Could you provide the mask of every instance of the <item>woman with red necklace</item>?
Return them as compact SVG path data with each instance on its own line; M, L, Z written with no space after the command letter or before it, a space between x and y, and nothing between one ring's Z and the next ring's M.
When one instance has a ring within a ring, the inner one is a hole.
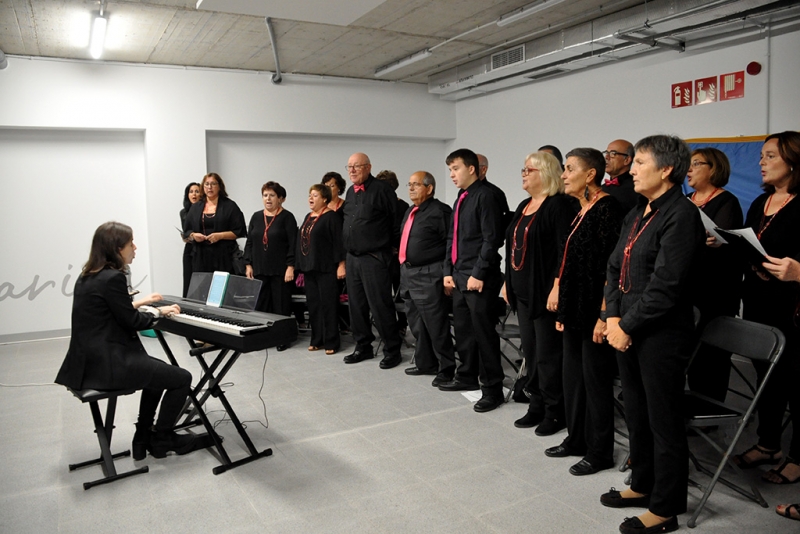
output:
M758 408L758 443L743 453L733 458L741 468L780 464L763 475L763 480L777 484L800 482L800 390L796 383L800 370L800 305L797 286L780 281L781 277L766 263L761 266L772 274L768 275L746 268L743 295L743 318L779 328L786 337L785 350L759 401ZM788 131L768 136L762 148L760 164L764 194L755 199L748 211L745 225L753 229L773 263L779 263L787 258L800 259L800 241L798 231L800 227L800 201L796 198L800 188L800 133ZM784 456L781 451L782 420L788 400L791 411L793 432L788 455ZM760 382L765 372L765 367L760 365L755 368Z
M601 152L592 148L576 148L568 153L563 178L566 194L578 199L582 209L572 222L571 230L561 249L558 274L548 305L549 310L557 313L556 328L563 332L563 381L568 435L560 445L546 449L545 454L551 457L584 456L568 470L575 476L589 475L613 467L614 431L613 382L616 373L615 353L604 341L605 318L602 314L603 293L608 259L618 240L624 212L619 202L601 189L600 183L605 173L605 160Z
M342 222L340 217L328 207L332 199L331 188L321 184L314 184L309 191L308 203L311 211L305 218L298 232L296 262L298 269L304 273L307 303L311 328L311 340L308 351L317 351L324 347L326 354L335 354L341 346L337 318L337 308L339 300L337 280L345 278L345 256L342 239Z
M711 320L719 316L736 316L739 311L741 296L741 287L744 265L728 247L717 245L715 238L708 236L704 247L699 252L698 268L694 290L694 305L700 312L700 322L697 328L698 335ZM687 179L694 192L688 195L692 202L721 229L740 229L743 225L743 214L737 198L724 188L730 176L730 164L724 153L714 148L701 148L693 151ZM730 374L730 353L705 345L697 353L687 374L689 389L723 402L726 398Z
M570 231L570 224L580 207L576 200L563 194L564 184L560 177L562 170L559 161L549 153L537 152L529 155L522 170L522 187L530 196L520 203L506 231L506 275L502 293L505 300L518 315L522 346L528 378L524 390L530 401L527 414L514 423L517 428L530 428L538 425L536 434L542 436L551 435L565 427L562 375L562 346L561 333L555 330L556 314L545 307L558 272L559 262L559 247Z
M324 175L320 183L328 187L331 192L331 200L328 205L329 209L340 214L341 215L345 200L341 196L346 190L347 186L345 181L339 173L331 170Z
M632 471L631 486L621 491L612 489L599 498L603 505L616 508L639 507L648 509L638 516L625 519L620 528L621 534L643 534L670 532L679 529L677 517L687 509L688 447L682 412L682 404L686 370L693 340L694 324L691 277L706 236L698 210L682 193L681 186L691 162L691 151L683 140L673 136L655 135L640 140L636 145L631 173L640 202L625 217L618 242L609 259L605 291L606 307L606 336L609 344L616 349L628 425Z
M262 186L261 191L264 209L256 211L252 216L248 226L248 230L244 253L246 277L262 281L262 286L256 306L256 310L287 316L291 314L291 283L294 279L294 272L297 229L297 223L294 215L282 207L286 197L286 189L277 182L269 181Z

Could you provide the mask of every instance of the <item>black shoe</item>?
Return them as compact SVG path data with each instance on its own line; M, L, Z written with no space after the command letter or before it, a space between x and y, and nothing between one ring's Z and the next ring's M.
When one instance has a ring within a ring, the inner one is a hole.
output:
M158 458L165 458L168 452L174 452L180 455L186 454L195 450L196 444L196 439L194 435L188 434L178 434L173 431L157 431L153 436L151 440L150 451L153 457Z
M484 395L481 399L477 401L473 407L474 411L480 413L491 411L497 408L503 404L504 400L502 396L494 396Z
M382 369L390 369L395 367L402 362L402 358L400 354L392 356L386 356L380 361L379 366Z
M369 351L364 351L356 349L353 353L344 357L343 361L347 364L351 364L358 363L365 360L374 358L374 355L371 350Z
M523 417L519 419L514 422L514 426L518 428L531 428L536 426L540 424L544 418L544 415L540 413L528 411Z
M142 460L146 457L147 451L151 444L152 434L151 425L144 425L137 423L135 432L132 440L131 451L132 458L135 460Z
M676 516L673 517L659 524L646 528L638 517L626 518L620 526L619 529L622 534L651 534L672 532L679 529L679 525Z
M287 345L278 345L276 348L277 351L280 352L287 350L289 346Z
M432 386L437 388L442 384L453 381L453 375L446 373L441 373L440 371L432 381Z
M408 368L404 369L405 374L412 376L429 375L435 375L438 373L434 372L428 372L421 370L417 367L413 366Z
M549 457L561 458L571 456L583 456L584 453L575 452L562 444L557 446L549 448L545 450L545 455Z
M538 426L535 431L535 434L539 436L550 436L563 429L566 428L565 422L561 419L557 419L545 418Z
M570 467L569 472L575 476L580 476L591 475L603 470L609 469L614 466L614 462L608 463L598 463L592 464L584 458L574 465Z
M442 391L474 391L480 389L477 384L469 384L461 381L456 378L448 382L442 383L437 386Z
M613 487L606 493L600 496L600 503L607 507L618 508L637 507L648 508L650 503L650 495L645 495L641 497L623 498L619 492Z

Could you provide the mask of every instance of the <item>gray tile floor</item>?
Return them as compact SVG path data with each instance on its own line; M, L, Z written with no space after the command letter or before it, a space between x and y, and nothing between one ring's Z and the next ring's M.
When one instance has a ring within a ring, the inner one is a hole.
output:
M572 477L566 470L576 459L549 459L542 450L561 442L564 432L544 439L512 425L525 412L526 405L510 403L490 413L478 414L460 393L443 393L430 386L431 377L405 376L412 350L404 348L404 364L391 370L380 370L376 359L349 366L340 361L352 344L335 356L306 352L307 336L286 352L255 353L244 355L228 376L226 392L241 419L248 421L249 434L259 449L271 447L275 454L217 476L211 473L218 460L207 451L135 463L149 466L151 472L84 491L81 483L102 476L99 466L69 473L66 465L94 457L99 453L89 411L60 386L0 387L0 481L0 533L95 532L416 532L491 533L504 532L571 533L615 532L622 519L637 512L602 507L597 498L611 486L623 487L624 474L614 469L588 477ZM771 508L764 509L718 485L701 517L696 531L736 533L797 531L800 524L778 517L772 509L776 503L800 501L799 488L761 485ZM0 345L0 381L4 384L47 383L53 380L68 345L67 339ZM120 399L113 450L128 448L138 407L138 394ZM218 428L233 459L242 457L243 446L231 424L222 423ZM197 363L184 354L185 341L173 336L167 338L184 366L199 376ZM207 406L212 421L223 417L219 401L212 399ZM688 508L695 509L701 492L690 487ZM162 354L154 339L144 339L150 354ZM121 470L130 469L135 462L128 457L117 462ZM262 381L268 428L259 394ZM616 459L621 462L627 450L619 445ZM684 530L687 515L680 518Z

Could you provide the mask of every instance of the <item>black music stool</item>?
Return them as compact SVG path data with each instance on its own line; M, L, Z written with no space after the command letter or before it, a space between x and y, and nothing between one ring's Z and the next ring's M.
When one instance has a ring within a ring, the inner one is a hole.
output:
M92 487L149 471L148 466L117 474L113 459L130 456L130 449L113 455L110 449L117 401L117 397L134 393L136 389L101 391L91 389L77 390L67 387L67 389L83 403L89 403L101 452L100 458L70 465L68 470L72 471L87 466L100 464L106 477L94 481L82 483L85 491ZM98 402L105 399L107 402L105 423L102 418Z

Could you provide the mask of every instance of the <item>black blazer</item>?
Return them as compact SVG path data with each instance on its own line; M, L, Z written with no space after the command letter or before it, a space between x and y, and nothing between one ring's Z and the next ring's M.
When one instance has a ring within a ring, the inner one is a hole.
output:
M108 267L96 274L81 277L76 281L73 300L71 338L68 352L54 382L76 389L106 389L140 388L149 382L157 361L147 354L136 332L150 328L155 320L151 314L136 310L133 306L128 291L125 275L120 271Z

